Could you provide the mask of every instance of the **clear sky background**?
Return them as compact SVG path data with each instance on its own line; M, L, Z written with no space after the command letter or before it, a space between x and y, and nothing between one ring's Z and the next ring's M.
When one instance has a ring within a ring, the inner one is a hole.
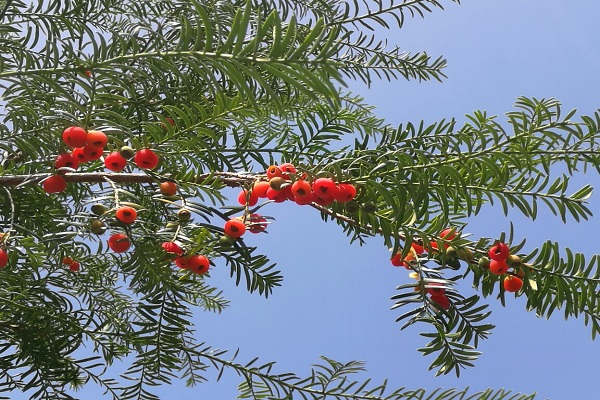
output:
M493 313L489 320L497 326L490 338L481 344L482 355L474 368L464 370L459 379L451 375L439 377L427 369L432 358L422 356L415 350L428 342L417 334L428 327L414 326L402 332L394 321L400 312L390 310L396 286L410 281L406 269L391 267L389 252L377 237L362 247L351 245L338 225L322 223L317 210L285 203L269 205L262 210L276 218L267 235L253 235L245 239L277 262L285 277L284 284L267 300L235 286L225 265L218 265L211 273L211 281L222 287L232 306L219 315L199 314L196 320L197 336L212 346L234 350L240 348L239 361L246 362L258 355L262 361L277 361L276 372L293 371L304 377L321 354L339 361L363 360L375 384L389 377L391 387L426 388L471 386L474 390L503 387L526 393L537 391L539 399L567 400L596 398L600 388L597 370L600 353L600 342L591 340L591 330L580 320L563 320L559 310L548 322L525 310L525 300L509 298L505 309L493 298L488 298ZM375 82L369 90L361 84L351 84L352 88L378 107L378 114L394 124L424 120L430 122L453 117L463 122L464 115L478 109L501 115L510 110L517 96L555 97L562 101L565 109L577 108L583 113L590 113L600 106L600 49L597 30L600 3L594 1L534 0L464 0L462 6L442 0L447 10L436 10L424 18L408 19L403 29L385 33L390 43L412 52L424 50L433 56L444 55L449 63L446 82ZM535 222L527 221L516 211L508 216L515 222L517 239L527 237L527 252L547 239L557 239L563 245L590 255L597 252L600 201L597 193L590 201L596 216L589 222L563 224L559 219L544 211ZM160 390L161 398L184 400L234 399L240 378L229 372L220 383L207 383L190 389L183 386L165 387ZM510 226L497 209L487 209L466 229L475 236L496 237ZM580 183L589 182L600 186L600 177L592 174L576 179ZM212 370L205 375L212 380L216 375ZM465 296L471 292L470 286L465 285Z

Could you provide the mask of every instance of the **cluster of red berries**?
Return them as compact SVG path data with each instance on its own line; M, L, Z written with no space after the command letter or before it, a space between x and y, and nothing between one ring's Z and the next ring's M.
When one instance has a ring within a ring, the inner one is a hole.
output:
M185 252L183 248L174 242L163 242L161 246L165 252L176 256L174 259L175 264L181 269L185 269L197 274L204 274L208 272L210 265L210 261L206 256L198 254L184 255Z
M354 199L356 195L356 188L351 183L336 183L333 179L327 178L317 178L312 181L307 180L305 174L298 175L298 171L294 165L290 163L284 163L278 166L274 165L270 166L266 171L267 181L256 181L250 191L242 190L238 197L239 203L243 205L254 206L260 198L265 198L278 203L288 200L293 201L300 205L306 205L316 203L323 206L327 206L331 204L335 201L342 202L348 202Z
M63 257L62 262L63 264L67 265L70 271L74 272L78 272L80 269L80 264L79 262L74 260L70 257L66 256L67 257Z
M104 154L104 148L108 142L108 138L106 134L97 130L93 130L87 131L83 128L78 126L72 126L65 129L62 134L62 139L65 145L72 149L71 152L60 153L55 160L54 166L58 173L49 177L42 182L43 188L47 193L58 193L66 190L66 182L64 178L61 174L63 168L77 169L81 163L100 159ZM135 152L130 146L124 146L118 151L113 151L104 157L104 164L106 168L114 172L122 171L127 166L127 160L133 157L135 164L142 169L153 169L157 167L159 163L159 158L153 150L146 148Z
M479 263L481 267L489 269L490 273L497 275L502 275L507 274L503 280L504 289L508 292L517 292L523 287L523 280L518 276L507 273L511 267L518 266L522 264L520 257L510 254L510 250L507 244L501 242L497 242L488 250L488 257L481 257Z

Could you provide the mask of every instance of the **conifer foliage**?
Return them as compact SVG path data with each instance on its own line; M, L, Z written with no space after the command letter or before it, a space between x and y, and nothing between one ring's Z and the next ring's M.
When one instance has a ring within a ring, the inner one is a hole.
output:
M264 214L284 200L315 208L315 217L337 223L353 244L380 235L393 265L405 269L414 280L399 282L392 306L403 329L418 322L428 343L418 350L431 357L431 366L438 374L457 373L475 363L479 341L487 338L493 326L485 298L504 303L506 296L526 296L528 308L547 318L560 307L566 318L580 316L595 337L600 330L598 255L588 259L553 242L531 244L500 231L495 238L470 238L465 217L476 217L485 203L495 203L535 220L539 207L546 207L559 218L581 220L591 216L586 204L592 187L571 188L570 176L582 168L600 170L600 113L575 118L575 111L563 112L558 100L519 98L505 119L475 111L463 125L453 120L392 126L376 116L371 106L343 87L351 80L396 79L443 80L445 59L388 47L378 32L401 28L406 17L423 16L444 4L434 0L267 0L155 0L51 0L39 2L7 0L0 2L0 392L22 391L36 399L71 399L82 385L100 385L112 399L153 399L152 388L181 378L191 385L201 383L210 369L241 375L240 398L301 399L499 398L526 399L534 397L497 390L474 393L452 389L430 393L355 381L350 376L364 368L360 362L342 363L326 358L305 377L276 371L274 363L243 362L198 340L191 320L194 309L218 312L229 304L210 280L211 268L228 266L235 283L268 298L282 282L282 275L265 254L244 242L246 235L264 233L274 221ZM454 286L460 278L473 282L474 293L460 293ZM129 363L121 380L110 374L113 363ZM241 190L236 202L222 195L226 186Z

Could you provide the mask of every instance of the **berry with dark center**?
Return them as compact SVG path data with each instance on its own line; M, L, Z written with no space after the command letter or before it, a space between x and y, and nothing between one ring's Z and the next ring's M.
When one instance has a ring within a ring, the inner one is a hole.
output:
M345 203L353 200L356 196L356 188L351 184L347 183L343 183L338 186L338 193L334 196L337 202Z
M490 259L499 261L506 260L509 255L510 250L507 244L500 242L492 246L488 252L488 255Z
M193 272L197 274L204 274L208 272L210 266L210 262L206 256L202 255L192 255L187 261L187 268Z
M135 153L135 150L131 147L126 145L121 147L119 153L120 151L121 156L122 156L126 159L130 159L134 157Z
M58 155L55 161L54 165L55 169L59 169L65 167L69 168L76 169L79 167L79 160L70 153L65 153Z
M235 238L239 238L245 233L246 229L246 225L241 220L237 219L230 219L225 223L224 228L224 233L228 236Z
M83 153L85 157L86 161L95 160L99 159L102 157L103 153L103 148L99 147L92 146L88 144L83 147Z
M286 179L290 179L290 175L288 174L295 174L297 171L296 167L293 164L289 163L284 163L279 166L279 168L282 172L282 177Z
M444 286L440 283L434 282L436 283L428 283L427 286L429 286L426 290L427 293L433 296L436 296L445 295L445 290Z
M80 127L76 126L72 126L65 129L62 134L62 138L64 143L68 146L74 148L79 147L83 147L86 143L87 134L86 130Z
M64 178L60 175L53 175L48 178L44 180L42 184L43 188L46 193L56 193L63 192L66 188L66 182Z
M506 262L506 260L499 260L491 259L489 267L489 271L493 274L500 275L504 274L509 270L509 266Z
M288 181L282 177L274 177L269 180L269 184L272 189L277 190L281 190Z
M97 235L101 235L105 233L107 228L103 221L99 219L94 219L91 224L91 232Z
M76 147L78 148L74 148L71 154L79 163L83 163L89 161L89 160L86 155L83 147Z
M312 187L310 183L305 180L296 180L291 186L291 191L294 196L295 199L301 199L307 197L312 196Z
M130 224L134 222L136 220L137 216L137 212L133 207L127 206L123 206L116 210L115 216L118 220L126 224Z
M483 269L489 269L490 267L490 260L488 257L482 256L479 260L478 265Z
M328 206L332 204L335 200L336 199L332 196L323 197L318 195L315 193L313 201L318 204L322 206Z
M127 161L119 152L115 151L105 157L104 162L106 168L112 171L117 172L121 171L127 166Z
M339 188L333 180L329 178L317 178L312 185L312 189L315 194L318 198L324 199L329 198L335 198L339 193Z
M188 209L182 208L177 213L177 217L179 220L180 221L189 221L191 218L191 213Z
M266 192L268 200L272 200L278 203L284 202L288 198L287 193L286 191L280 190L276 190L270 187L269 187Z
M130 240L129 240L128 236L122 233L115 233L109 237L108 242L108 246L116 253L121 253L126 251L130 248L131 244Z
M275 177L282 177L283 175L283 173L279 167L274 165L272 165L267 168L266 173L267 177L269 180Z
M308 205L312 204L315 200L315 198L314 193L310 192L308 195L301 197L294 197L294 202L299 205Z
M139 168L146 169L153 169L157 167L159 163L159 158L153 150L145 148L147 149L142 149L137 152L134 157L134 161Z
M92 130L87 132L86 139L86 143L91 146L94 147L102 148L107 145L108 140L107 135L104 133L100 131L96 130Z

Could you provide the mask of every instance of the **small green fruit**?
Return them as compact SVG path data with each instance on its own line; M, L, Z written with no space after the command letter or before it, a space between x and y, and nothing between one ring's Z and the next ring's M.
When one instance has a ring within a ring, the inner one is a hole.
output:
M235 238L225 235L224 235L219 238L219 244L224 247L231 247L236 240Z
M91 227L91 232L97 235L101 235L105 233L107 228L103 221L102 221L98 219L94 219L92 222Z
M370 202L365 202L362 207L362 210L366 213L374 213L377 209L376 205Z
M522 263L522 261L520 257L516 255L509 255L506 260L507 264L512 267L517 267L521 265Z
M347 203L346 204L346 212L350 214L354 214L359 211L360 205L355 201L351 201Z
M183 208L178 211L177 216L180 221L187 221L191 219L191 212L188 210Z
M127 159L131 159L135 155L135 151L132 147L128 146L122 146L120 150L120 155Z
M490 260L488 257L482 256L479 260L479 266L484 269L489 269L490 265Z
M92 213L99 216L103 215L107 210L105 206L103 204L97 203L99 204L94 204L91 208Z

